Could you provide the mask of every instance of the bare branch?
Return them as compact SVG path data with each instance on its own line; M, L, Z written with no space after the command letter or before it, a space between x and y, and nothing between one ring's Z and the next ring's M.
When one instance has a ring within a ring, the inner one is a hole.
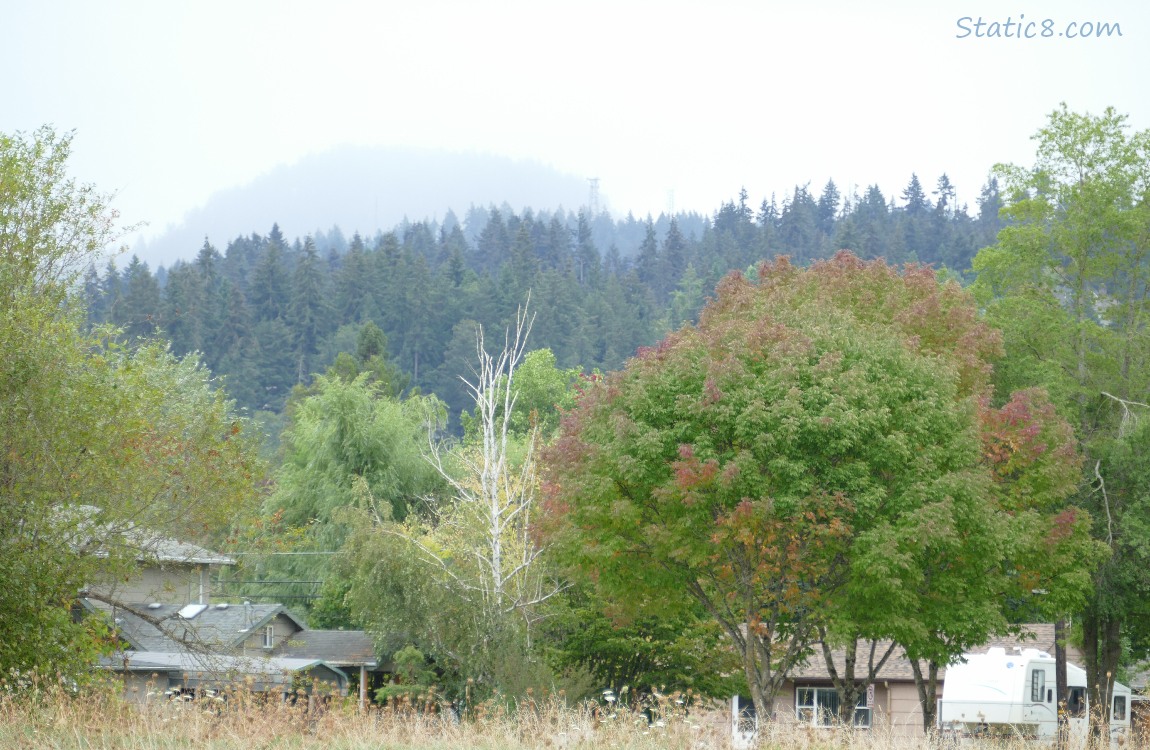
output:
M1108 497L1105 486L1104 480L1100 472L1100 466L1101 462L1100 460L1095 463L1094 472L1095 476L1098 481L1098 485L1097 489L1101 492L1103 499L1103 503L1107 516L1107 539L1108 545L1113 546L1113 521Z
M1107 392L1103 391L1101 394L1121 404L1123 411L1123 416L1120 424L1119 433L1120 438L1125 437L1128 432L1129 425L1139 417L1134 415L1130 408L1132 406L1137 406L1146 408L1150 408L1150 404L1123 399L1115 396Z

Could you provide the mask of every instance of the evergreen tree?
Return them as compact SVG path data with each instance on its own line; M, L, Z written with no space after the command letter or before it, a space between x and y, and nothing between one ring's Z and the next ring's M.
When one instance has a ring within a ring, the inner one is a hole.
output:
M477 270L497 273L510 252L511 236L500 211L493 208L490 213L490 217L479 236L477 243Z
M536 282L539 271L539 265L531 235L531 224L523 220L516 231L514 242L512 246L509 261L505 266L501 275L503 289L501 294L503 306L507 314L523 304Z
M585 213L581 210L578 216L576 236L575 267L576 275L579 283L584 286L597 287L599 283L601 256L592 238L591 226Z
M795 258L797 262L805 264L820 256L820 244L818 238L818 222L819 212L818 205L810 194L806 185L796 187L790 200L784 202L779 224L779 237L785 252Z
M364 320L364 310L373 286L373 275L362 239L357 232L353 237L347 253L342 259L340 267L333 276L334 293L333 298L333 310L339 322L360 322Z
M912 173L912 177L902 194L905 213L912 216L917 216L929 211L931 207L919 180L916 174Z
M659 254L658 242L652 221L648 220L644 226L645 236L635 259L635 270L640 281L652 288L657 297L662 291L665 277L662 260Z
M285 246L276 224L269 237L264 251L253 272L249 298L253 308L253 318L258 321L281 319L285 317L289 298L290 280L285 267L284 258Z
M146 263L141 262L137 256L133 256L124 274L124 294L114 323L124 329L124 333L130 338L145 338L155 334L160 318L160 290Z
M200 308L203 302L202 289L199 276L193 266L182 263L170 269L163 296L163 329L170 340L173 351L179 355L183 355L202 350L204 341Z
M329 299L325 283L326 277L323 273L314 241L309 236L305 241L302 256L293 276L292 293L288 310L288 320L295 338L295 350L299 362L297 380L302 383L312 372L317 364L314 359L320 342L330 329L330 317Z
M688 264L688 245L680 230L676 217L671 217L663 242L661 254L668 288L671 288L679 282Z
M836 218L841 200L841 195L833 180L828 180L818 200L816 224L819 230L828 237L834 234Z

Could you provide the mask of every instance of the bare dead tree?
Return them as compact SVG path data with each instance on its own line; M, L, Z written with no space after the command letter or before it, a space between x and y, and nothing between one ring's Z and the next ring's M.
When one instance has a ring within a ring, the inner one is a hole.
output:
M516 370L525 356L527 340L534 318L523 305L517 312L514 326L507 329L502 349L497 355L489 352L482 327L476 329L477 364L470 378L460 376L474 402L478 439L474 445L446 445L430 430L426 458L452 489L452 501L437 514L441 537L452 539L454 555L465 557L471 564L462 567L438 546L434 548L401 527L387 527L384 532L403 537L417 549L425 561L439 569L454 586L490 614L521 616L528 627L539 618L538 607L565 587L543 571L540 558L544 551L530 535L538 482L537 463L538 429L534 425L520 443L515 440L510 424L518 393L515 380Z

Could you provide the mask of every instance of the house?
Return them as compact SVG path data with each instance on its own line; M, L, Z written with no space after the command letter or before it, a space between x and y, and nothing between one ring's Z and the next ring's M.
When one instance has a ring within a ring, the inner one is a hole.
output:
M365 705L370 675L379 668L370 639L361 631L315 631L281 604L212 602L210 575L219 566L236 564L233 559L190 544L133 531L140 550L138 575L126 580L89 586L78 602L83 612L108 618L120 640L121 648L113 657L103 660L102 666L122 676L127 697L142 701L151 693L188 694L238 683L258 692L286 694L299 687L309 692L318 689L345 696L352 682L358 683L360 705Z
M297 632L277 646L274 653L276 657L319 661L348 672L358 670L359 699L362 707L366 704L367 689L371 682L372 675L379 673L382 666L377 662L372 641L364 631L328 630L305 630ZM386 671L393 671L389 665Z
M121 675L125 685L125 696L134 701L142 702L154 697L180 695L194 696L224 690L236 684L251 692L286 696L298 690L312 694L323 684L323 692L341 695L347 694L348 680L346 673L320 661L271 657L241 657L190 651L166 652L142 652L128 651L119 656L104 660L102 666Z
M60 510L74 519L78 529L77 543L96 544L100 555L119 554L134 558L137 564L137 573L124 580L91 582L86 593L92 596L117 601L183 603L193 602L204 603L210 601L212 574L221 567L235 565L235 560L191 543L165 537L133 523L114 524L103 522L101 509L92 506L82 505Z
M165 602L173 604L206 603L212 599L212 574L219 568L236 564L232 558L214 553L196 545L156 537L140 549L138 574L128 579L90 586L88 593L112 600L139 602Z
M855 717L856 727L880 729L889 734L914 738L924 736L921 703L910 662L897 645L878 674L877 679L860 698ZM776 720L808 724L813 727L826 726L837 713L838 698L822 654L816 651L806 663L792 671L773 703L773 715ZM984 653L993 648L1004 648L1008 653L1026 648L1035 648L1053 654L1055 649L1054 626L1050 624L1025 625L1020 636L993 639L975 651ZM732 702L733 721L737 722L749 712L748 699L735 697ZM860 641L855 671L865 673L869 642ZM843 674L845 653L842 648L831 652L839 674ZM1068 645L1068 662L1080 661L1081 653ZM945 675L944 670L940 675L936 698L941 698ZM880 655L889 646L889 642L878 642L876 650Z

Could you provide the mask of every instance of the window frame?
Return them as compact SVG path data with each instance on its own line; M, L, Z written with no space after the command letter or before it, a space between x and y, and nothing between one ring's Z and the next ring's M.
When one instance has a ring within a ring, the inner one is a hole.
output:
M1070 718L1082 718L1087 716L1087 699L1086 688L1081 686L1068 686L1068 698L1066 706L1066 715Z
M268 649L274 647L275 639L275 627L271 623L265 626L263 637L263 648Z
M1123 722L1127 720L1128 708L1129 702L1126 695L1115 695L1113 698L1111 716L1113 720ZM1121 706L1121 711L1118 710Z
M1044 669L1035 667L1031 671L1031 703L1043 703L1046 696L1045 683L1046 673Z
M838 693L833 687L814 685L794 685L795 716L799 723L818 728L830 728L838 725ZM855 710L853 728L858 729L868 729L872 728L873 710L866 705L867 695L865 688L860 694ZM809 695L811 701L799 703L804 694ZM830 700L819 700L824 696Z

